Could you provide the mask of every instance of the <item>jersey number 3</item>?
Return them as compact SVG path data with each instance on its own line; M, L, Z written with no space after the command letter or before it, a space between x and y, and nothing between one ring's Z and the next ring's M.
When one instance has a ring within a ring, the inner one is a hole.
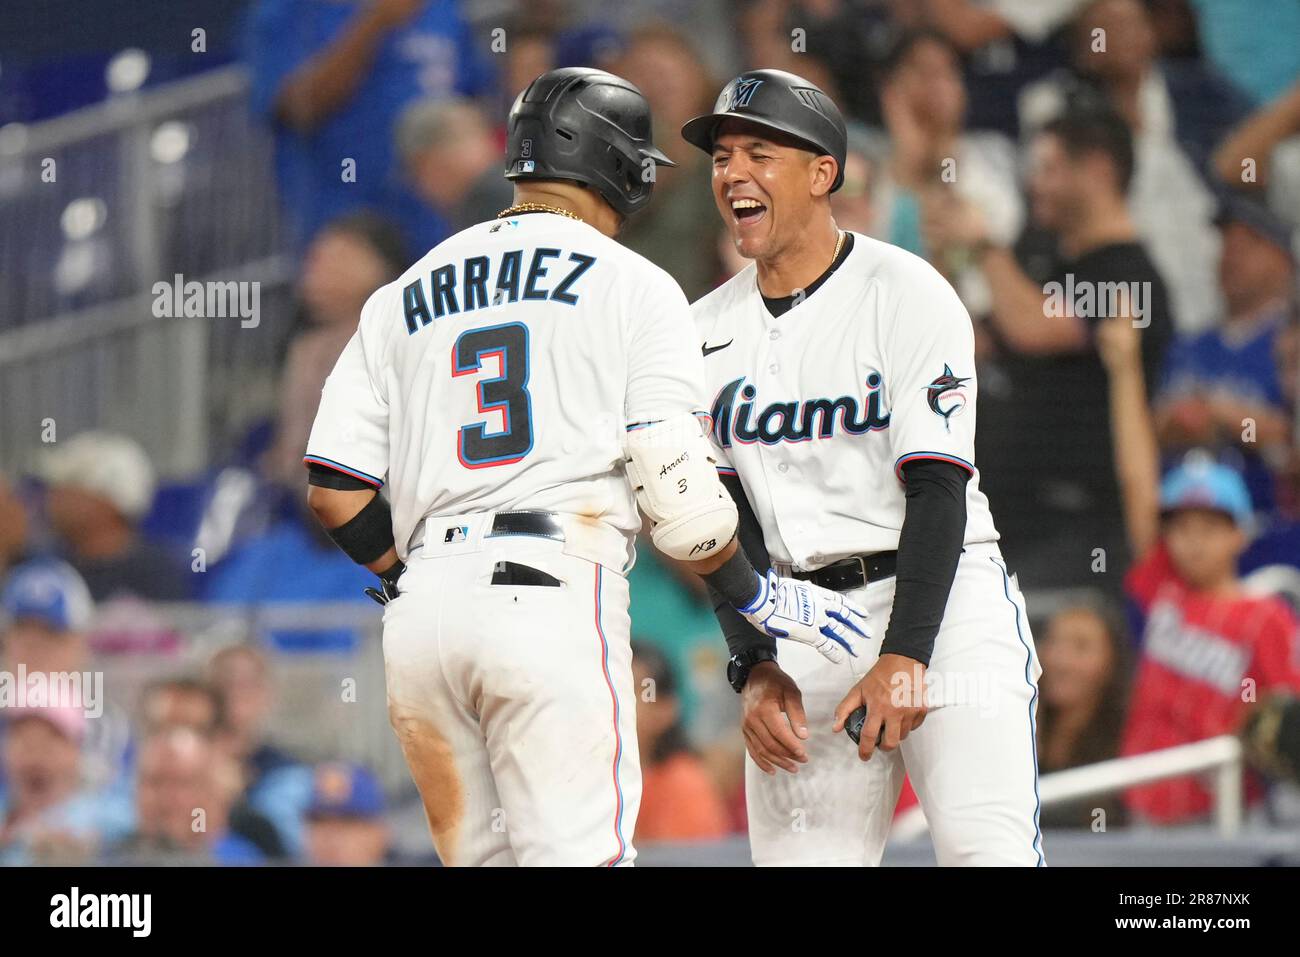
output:
M518 463L531 451L533 444L530 395L527 389L529 377L529 347L527 326L516 322L465 331L457 338L453 352L453 377L480 373L484 357L496 356L499 362L500 375L477 382L477 404L479 413L502 412L504 419L504 431L489 433L484 422L461 426L457 439L458 459L464 467L474 469Z

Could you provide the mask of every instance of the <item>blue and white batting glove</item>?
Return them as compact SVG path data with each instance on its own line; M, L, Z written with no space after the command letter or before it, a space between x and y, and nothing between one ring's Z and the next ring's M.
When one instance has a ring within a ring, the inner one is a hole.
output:
M841 663L849 656L857 656L855 645L858 639L866 639L867 611L838 593L807 582L780 577L770 569L765 577L760 576L758 593L748 606L736 608L751 624L773 637L797 641L811 646L833 663Z

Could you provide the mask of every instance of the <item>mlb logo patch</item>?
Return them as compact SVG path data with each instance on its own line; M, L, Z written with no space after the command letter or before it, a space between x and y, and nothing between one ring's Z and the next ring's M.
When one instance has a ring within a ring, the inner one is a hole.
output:
M522 173L530 173L534 171L535 167L534 161L530 160L520 160L518 166L519 166L518 171Z
M454 526L446 529L444 537L444 543L449 544L461 542L466 540L468 535L469 530L467 526Z

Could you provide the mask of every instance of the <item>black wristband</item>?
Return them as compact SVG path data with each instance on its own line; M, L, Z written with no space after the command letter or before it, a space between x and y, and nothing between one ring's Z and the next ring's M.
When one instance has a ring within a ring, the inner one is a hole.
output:
M395 543L392 527L391 510L386 500L377 493L357 515L343 525L328 531L330 538L357 564L366 565L382 557Z
M761 588L759 577L743 550L738 547L732 557L715 571L701 576L705 583L737 609L745 607L752 603Z

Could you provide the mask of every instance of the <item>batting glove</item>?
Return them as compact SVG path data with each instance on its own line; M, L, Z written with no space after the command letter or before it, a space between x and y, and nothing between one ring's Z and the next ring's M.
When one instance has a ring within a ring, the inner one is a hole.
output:
M865 640L868 611L837 593L808 582L780 577L770 569L765 577L760 576L758 593L748 605L737 609L749 622L769 636L797 641L811 646L833 663L841 663L849 656L856 657L855 643L860 638Z
M386 605L400 595L397 585L397 581L406 568L405 564L399 560L380 576L380 588L366 587L363 593L381 605Z

